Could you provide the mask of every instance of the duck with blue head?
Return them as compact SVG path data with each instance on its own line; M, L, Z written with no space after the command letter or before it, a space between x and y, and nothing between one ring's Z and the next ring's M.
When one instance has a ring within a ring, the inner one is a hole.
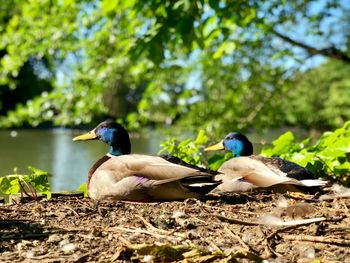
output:
M195 168L177 164L168 161L161 157L138 154L131 154L131 145L129 135L126 129L121 125L111 120L108 120L101 123L95 128L87 133L73 138L73 141L96 140L100 140L109 145L109 149L108 153L96 162L91 168L88 173L87 180L88 193L91 198L97 200L123 200L144 202L182 200L188 198L198 198L209 192L222 182L216 181L214 175L208 173Z
M222 164L218 170L219 174L215 177L219 180L222 180L222 184L217 187L222 192L241 192L250 190L257 188L271 189L278 192L292 191L313 192L326 184L328 182L317 179L305 168L297 164L278 157L266 157L253 155L253 145L245 135L237 132L230 132L223 140L216 144L205 148L205 151L213 151L224 150L233 152L233 158Z

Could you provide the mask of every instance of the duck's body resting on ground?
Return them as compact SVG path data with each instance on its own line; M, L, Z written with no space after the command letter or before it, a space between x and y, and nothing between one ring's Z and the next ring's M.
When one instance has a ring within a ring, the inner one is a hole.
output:
M197 198L207 193L221 183L214 180L214 176L210 174L194 168L184 166L170 162L160 157L138 154L130 154L131 150L131 146L128 132L119 124L112 121L105 121L100 124L93 130L85 134L75 137L73 141L86 140L102 140L110 146L109 152L95 163L88 173L87 185L90 198L97 200L113 200L144 201L155 201L182 200L188 198Z
M301 166L292 162L276 157L272 157L254 156L252 144L247 137L240 133L231 132L222 141L215 145L206 148L205 151L227 150L233 152L234 157L222 164L218 170L220 173L215 177L219 180L222 180L222 184L218 186L218 190L225 192L238 192L247 191L256 188L273 188L273 190L281 192L290 191L302 191L313 190L325 185L326 181L316 179L308 170Z

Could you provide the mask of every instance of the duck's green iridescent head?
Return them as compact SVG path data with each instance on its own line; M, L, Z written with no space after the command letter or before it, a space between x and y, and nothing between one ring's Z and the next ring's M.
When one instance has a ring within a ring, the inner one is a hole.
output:
M127 130L121 125L111 120L108 120L101 123L95 128L87 133L81 135L74 138L73 137L73 141L88 140L100 140L106 143L110 146L109 154L116 156L126 154L130 154L131 150L131 145L129 136Z
M211 151L224 150L224 149L232 152L234 156L235 157L244 156L248 156L253 154L253 146L252 144L245 135L241 134L242 133L231 132L223 140L216 144L205 148L205 151Z

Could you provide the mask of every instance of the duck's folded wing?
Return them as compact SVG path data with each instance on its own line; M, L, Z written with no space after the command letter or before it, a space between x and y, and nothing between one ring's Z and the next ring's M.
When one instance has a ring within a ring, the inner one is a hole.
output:
M297 180L290 178L286 177L286 174L280 171L276 171L271 169L260 161L252 159L248 157L238 157L229 160L222 165L219 170L220 172L233 177L234 178L243 178L248 182L253 184L259 187L269 187L273 185L280 184L287 184L304 185Z
M130 178L128 182L132 185L136 185L132 188L153 188L159 186L168 184L177 181L178 185L186 188L190 191L202 194L207 193L222 182L215 180L215 176L192 168L183 166L169 162L160 157L155 156L141 155L134 154L132 155L125 155L111 158L102 165L98 170L107 170L110 175L112 173L116 181L124 180L126 177ZM173 185L172 191L176 190Z
M168 180L166 179L178 180L186 177L195 175L206 174L196 169L184 166L167 161L162 158L157 156L139 155L132 155L133 159L127 159L126 164L127 162L127 167L137 175L146 177L150 179L159 180Z
M305 168L293 162L288 161L279 157L266 157L258 155L251 155L253 156L249 156L249 158L260 161L265 164L270 168L274 170L278 169L279 170L287 174L287 177L293 178L299 180L310 179L314 179L314 175Z
M248 157L238 157L229 160L222 165L219 170L223 174L231 176L233 178L243 178L248 182L253 184L259 187L268 187L279 184L291 184L295 185L311 187L316 186L323 186L328 182L316 179L303 180L299 181L295 179L287 177L285 173L277 169L271 169L270 167L258 160L252 159Z
M134 161L128 163L128 167L136 172L136 175L146 177L151 180L153 185L158 185L167 183L178 180L181 184L189 190L202 194L209 192L222 182L215 179L214 175L199 170L195 168L172 163L160 157L154 156L149 156L135 155Z
M259 171L247 171L241 173L242 177L248 182L254 184L255 186L262 187L268 187L279 184L287 184L300 185L304 185L303 183L297 180L290 178L277 175L274 173L270 173L266 174Z
M160 157L156 156L152 156L136 154L132 154L130 155L124 155L116 157L113 157L103 164L100 169L113 170L117 174L123 174L125 178L125 176L138 176L147 178L151 180L163 181L164 183L182 179L186 178L198 181L199 177L202 181L205 177L208 180L213 180L214 176L196 169L172 163L167 161Z

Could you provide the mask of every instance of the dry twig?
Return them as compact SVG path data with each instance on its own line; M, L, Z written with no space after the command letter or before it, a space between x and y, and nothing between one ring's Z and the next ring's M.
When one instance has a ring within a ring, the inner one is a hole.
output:
M72 208L66 205L62 207L66 208L71 211L77 216L79 216L79 214Z
M140 215L136 215L136 217L138 217L143 223L146 227L147 228L150 230L164 234L169 235L170 232L165 230L161 229L155 227L143 217Z
M153 236L157 238L167 239L167 240L171 241L178 240L178 238L152 232L143 229L137 228L133 229L129 228L119 227L115 226L117 227L111 227L105 230L110 231L121 231L133 233L140 234L145 234Z
M222 221L224 221L234 224L238 224L245 225L256 226L261 224L257 222L252 222L244 221L232 218L230 218L217 214L215 214L213 215Z
M344 246L350 246L350 240L346 240L342 239L329 237L325 236L319 236L303 235L286 234L282 235L282 237L283 239L291 241L298 241L313 242L324 243L333 245Z
M249 251L251 251L255 253L258 253L253 249L241 239L238 235L234 234L231 230L226 227L224 227L224 229L229 235L230 236L238 241L243 247L244 248Z
M175 233L176 230L172 231L171 232L166 230L160 229L154 226L150 223L143 217L140 215L136 215L144 224L148 230L158 232L160 233L168 236L173 235L183 238L187 237L186 236L186 235L179 233Z

